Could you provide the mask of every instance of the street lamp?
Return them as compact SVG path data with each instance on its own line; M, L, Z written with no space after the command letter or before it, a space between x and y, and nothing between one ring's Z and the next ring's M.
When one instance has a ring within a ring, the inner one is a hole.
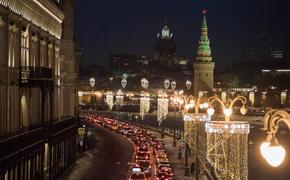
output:
M118 106L118 119L120 119L120 113L121 105L123 104L124 100L123 92L119 89L116 94L116 103Z
M122 91L123 90L118 90L116 96L116 102L118 106L118 117L120 120L120 115L121 107L124 101L124 95ZM127 76L124 72L123 77L123 79L121 81L121 85L124 90L127 85Z
M207 134L206 140L207 144L207 153L206 158L211 165L213 166L215 175L219 179L248 179L248 145L249 123L241 121L229 121L232 114L233 105L239 101L243 104L240 111L243 116L246 112L245 103L246 105L246 98L242 96L237 96L232 100L228 100L224 101L215 96L208 98L209 106L207 113L212 116L216 111L212 108L213 102L218 102L221 106L225 117L225 121L212 121L206 122L205 126L205 130Z
M286 152L283 146L279 145L278 140L277 140L275 135L278 130L278 126L280 122L284 122L288 127L289 131L290 129L290 116L286 111L273 109L275 110L271 110L265 114L264 121L264 130L267 131L267 136L266 141L261 144L260 149L261 153L263 157L267 162L269 164L274 167L278 167L284 160Z
M183 112L184 116L184 134L186 144L185 165L185 175L189 175L188 158L188 148L190 149L195 156L195 179L199 180L199 174L200 162L202 166L202 167L206 168L205 165L205 145L204 143L206 138L205 137L205 122L209 121L210 120L210 116L205 113L199 113L200 108L201 109L205 109L209 107L209 104L205 102L202 103L202 101L205 101L205 98L201 96L197 98L192 96L187 97L189 98L184 98L185 105L184 106ZM189 109L194 109L194 113L189 113Z
M92 89L91 94L91 104L92 102L93 93L94 89L95 83L95 78L91 77L89 80L89 84Z

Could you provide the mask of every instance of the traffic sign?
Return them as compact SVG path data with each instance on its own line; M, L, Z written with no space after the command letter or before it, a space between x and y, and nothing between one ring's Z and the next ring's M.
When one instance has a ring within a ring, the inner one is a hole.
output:
M179 142L180 145L183 146L185 145L184 139L180 139Z
M78 134L83 135L85 134L85 128L78 128Z

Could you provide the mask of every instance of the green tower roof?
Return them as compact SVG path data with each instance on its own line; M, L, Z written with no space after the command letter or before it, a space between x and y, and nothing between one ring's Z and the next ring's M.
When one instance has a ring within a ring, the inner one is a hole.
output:
M201 30L201 34L199 43L198 48L197 54L196 61L201 61L205 62L212 61L211 53L210 42L208 36L208 29L206 19L206 10L203 10L203 14Z

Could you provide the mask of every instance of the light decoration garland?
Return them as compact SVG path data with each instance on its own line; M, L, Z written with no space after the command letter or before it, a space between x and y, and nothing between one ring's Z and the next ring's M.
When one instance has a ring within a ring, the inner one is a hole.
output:
M141 94L142 97L140 99L140 115L142 120L143 120L145 115L149 112L150 106L150 98L148 93Z
M201 96L198 98L192 97L194 96L190 96L187 98L183 98L183 102L185 102L184 107L183 115L184 125L184 138L186 143L187 143L191 153L196 159L196 165L199 164L200 172L204 171L208 171L206 165L206 145L205 141L206 143L205 122L211 121L211 116L205 113L199 113L199 109L205 109L209 107L208 103L201 103L202 99L203 101L206 99ZM188 110L193 109L193 107L195 112L193 113L189 113Z
M116 95L116 104L121 105L125 104L124 103L124 95L122 91L120 90L119 89Z
M109 108L109 111L111 111L113 107L114 103L114 97L113 92L109 91L106 93L106 102Z
M214 173L218 179L229 179L233 180L238 179L244 180L248 179L248 136L250 129L249 123L241 121L230 121L230 116L232 113L232 109L235 102L241 101L243 105L240 111L243 116L246 112L245 104L246 102L246 98L242 96L237 96L232 100L228 100L225 102L218 98L219 97L214 96L209 98L209 103L211 107L213 102L218 102L222 106L223 112L225 115L225 121L211 121L205 123L206 141L206 145L207 149L206 158L211 165L214 169ZM214 108L209 108L207 113L212 115L214 112Z
M150 97L149 93L145 92L146 93L141 93L140 104L140 115L142 120L144 119L145 113L146 115L149 111L150 107ZM147 89L149 85L149 81L145 78L142 78L141 81L141 85L145 90Z
M255 102L255 93L254 92L250 92L249 95L249 99L252 105L253 106Z
M168 104L169 100L168 100L167 96L161 96L156 100L158 101L157 114L157 120L159 124L159 127L163 121L164 120L166 119L168 112Z
M285 105L286 103L287 92L285 91L281 92L281 96L280 94L281 98L281 105Z
M231 180L240 179L248 179L248 143L249 125L247 122L237 121L232 121L228 122L224 121L213 121L211 122L206 122L205 126L205 130L207 134L206 139L207 145L206 143L207 151L206 158L213 167L214 168L214 172L218 179L233 179Z

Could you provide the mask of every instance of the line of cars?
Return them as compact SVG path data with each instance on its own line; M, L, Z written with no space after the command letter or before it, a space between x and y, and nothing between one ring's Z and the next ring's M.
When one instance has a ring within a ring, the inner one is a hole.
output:
M173 169L169 162L168 157L163 141L157 139L153 134L149 133L145 130L131 124L125 122L121 122L114 119L99 115L93 114L87 114L81 113L80 117L84 118L90 122L95 124L109 129L125 136L133 142L135 146L135 153L134 162L130 166L128 177L129 180L148 180L152 179L161 180L172 180L174 176Z

